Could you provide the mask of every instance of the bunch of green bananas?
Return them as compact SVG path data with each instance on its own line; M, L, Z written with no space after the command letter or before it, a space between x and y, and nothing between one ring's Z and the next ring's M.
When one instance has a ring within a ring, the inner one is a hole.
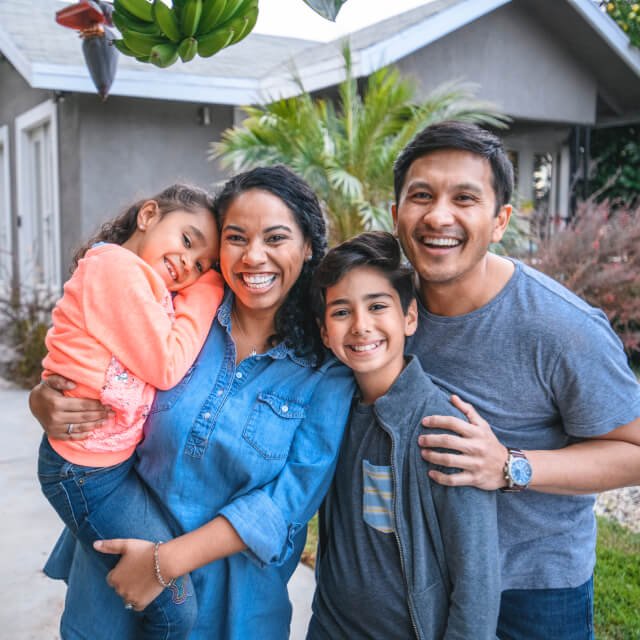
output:
M171 8L161 0L114 0L112 19L123 37L113 43L121 53L131 56L143 62L150 62L160 67L169 67L180 57L185 63L197 54L203 57L210 57L225 47L237 43L250 33L258 18L258 0L173 0Z

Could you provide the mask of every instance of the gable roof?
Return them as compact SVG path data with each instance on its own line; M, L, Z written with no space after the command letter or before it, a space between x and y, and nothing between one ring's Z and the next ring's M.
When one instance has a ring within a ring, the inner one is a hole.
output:
M179 62L167 69L160 69L120 55L118 72L110 94L209 103L241 105L276 97L295 95L300 90L291 77L294 69L310 92L335 85L343 79L342 39L322 44L307 40L252 34L243 41L206 60L197 58L185 65ZM518 2L534 13L583 58L607 90L607 82L640 83L640 51L631 46L628 38L608 16L601 11L592 0L434 0L421 6L350 34L354 71L357 76L367 75L382 66L393 63L506 4ZM84 63L79 40L71 31L56 24L54 20L55 5L49 0L0 0L0 50L32 87L91 93L95 92ZM615 113L625 111L625 105L617 106L614 95L609 101ZM603 70L602 55L611 63ZM562 19L550 19L554 14Z

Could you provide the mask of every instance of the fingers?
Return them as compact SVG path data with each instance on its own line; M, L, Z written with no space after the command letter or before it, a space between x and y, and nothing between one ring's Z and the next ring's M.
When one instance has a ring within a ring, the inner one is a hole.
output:
M109 554L121 554L124 552L126 545L126 540L122 539L111 539L109 540L98 540L93 543L94 549L102 553ZM109 581L109 577L113 572L112 570L107 577L107 582L109 582L110 586L114 586Z
M452 431L462 436L466 436L471 435L473 431L468 422L453 416L433 415L431 416L425 416L422 420L422 425L431 428L437 428Z
M485 422L480 416L475 409L470 403L464 401L457 395L453 394L450 399L452 405L458 409L463 413L470 423L478 425Z
M465 453L469 452L468 444L466 440L456 435L442 434L430 434L428 435L421 435L418 439L419 446L426 448L435 448L448 449Z
M450 474L445 473L435 470L431 470L427 473L431 479L439 484L452 487L457 486L466 486L474 484L474 479L471 473L463 471L458 473Z
M56 374L52 374L44 380L43 384L57 391L63 392L62 391L74 389L76 385L73 381L66 378L60 375Z

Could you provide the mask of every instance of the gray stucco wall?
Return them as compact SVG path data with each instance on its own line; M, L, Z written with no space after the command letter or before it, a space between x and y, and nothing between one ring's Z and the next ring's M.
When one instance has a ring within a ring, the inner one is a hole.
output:
M173 182L183 181L210 189L225 176L216 163L206 161L209 142L220 138L221 132L232 124L233 112L232 107L210 106L211 124L205 127L198 124L197 112L199 105L191 103L112 97L102 104L96 96L84 94L68 95L58 106L60 153L62 257L64 274L76 248L97 229L101 223L115 216L125 207L137 199L151 196Z
M399 61L397 65L402 71L414 75L422 96L443 82L461 79L479 84L477 97L495 102L507 113L515 118L552 122L569 122L587 124L595 122L597 89L595 79L558 40L521 6L509 4L429 45Z

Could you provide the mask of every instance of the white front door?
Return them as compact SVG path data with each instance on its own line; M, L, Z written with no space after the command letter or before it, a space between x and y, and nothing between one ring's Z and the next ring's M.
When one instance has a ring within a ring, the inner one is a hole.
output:
M60 288L60 243L57 152L57 134L54 102L47 101L16 119L18 232L19 244L20 286L25 293L57 292Z

